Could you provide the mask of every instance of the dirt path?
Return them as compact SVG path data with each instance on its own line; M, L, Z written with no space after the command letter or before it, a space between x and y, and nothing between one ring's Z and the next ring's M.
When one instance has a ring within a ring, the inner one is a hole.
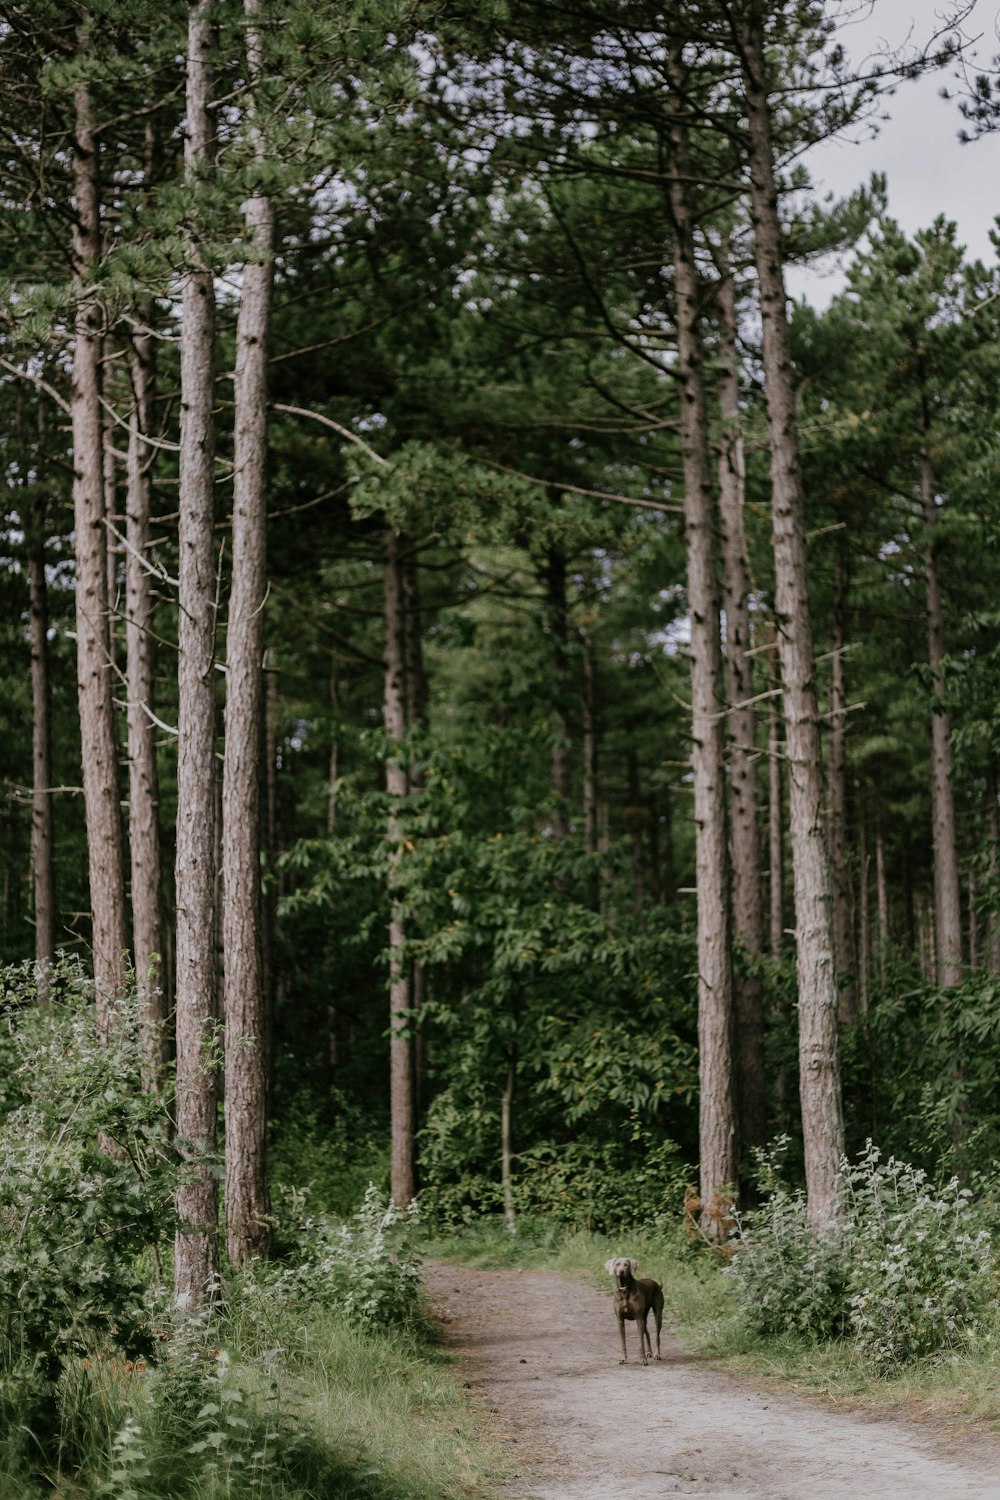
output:
M629 1365L620 1367L618 1338L608 1295L558 1276L518 1271L475 1271L433 1261L425 1266L425 1279L433 1306L442 1320L446 1346L464 1363L467 1382L494 1415L500 1433L521 1455L520 1477L504 1494L536 1500L646 1500L673 1495L697 1495L709 1500L840 1500L1000 1500L1000 1451L985 1438L968 1449L946 1451L924 1432L897 1422L845 1414L755 1387L715 1368L667 1336L661 1363L643 1367L633 1360L638 1338L630 1324Z

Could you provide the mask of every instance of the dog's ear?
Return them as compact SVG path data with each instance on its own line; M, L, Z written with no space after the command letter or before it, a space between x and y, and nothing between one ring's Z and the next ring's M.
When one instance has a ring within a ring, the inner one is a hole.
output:
M616 1262L613 1257L605 1262L605 1269L607 1273L612 1276L616 1275Z
M633 1277L637 1276L638 1268L638 1261L634 1258L629 1258L628 1263Z

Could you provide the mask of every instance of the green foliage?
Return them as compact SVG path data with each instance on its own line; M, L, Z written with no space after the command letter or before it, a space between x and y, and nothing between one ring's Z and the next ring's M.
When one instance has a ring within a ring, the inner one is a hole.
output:
M995 1296L996 1268L992 1234L976 1211L970 1190L953 1178L935 1188L925 1173L891 1157L883 1163L877 1148L870 1146L859 1162L844 1174L853 1244L848 1296L850 1327L866 1360L881 1371L957 1346L974 1329Z
M924 1172L891 1157L884 1161L871 1143L854 1166L845 1162L841 1170L842 1214L837 1225L821 1231L809 1224L803 1192L789 1189L780 1176L780 1152L762 1158L761 1186L767 1195L762 1207L741 1222L739 1241L727 1272L747 1327L767 1339L794 1332L817 1341L851 1335L862 1358L879 1374L959 1346L980 1327L995 1294L995 1260L992 1235L973 1206L971 1191L954 1178L935 1188Z
M401 1211L371 1183L359 1209L347 1223L325 1217L307 1218L298 1229L295 1263L278 1272L273 1284L274 1294L304 1308L316 1304L335 1306L349 1322L365 1326L408 1326L419 1321L420 1272L414 1237L418 1220L416 1203Z
M279 1206L282 1198L297 1196L322 1213L346 1217L359 1207L371 1182L385 1186L388 1180L388 1137L381 1120L373 1120L336 1090L325 1102L325 1121L317 1107L308 1107L299 1095L291 1099L275 1123L267 1154L272 1197Z
M0 1036L6 1115L0 1141L0 1288L7 1311L1 1338L5 1368L36 1366L53 1382L68 1361L101 1347L129 1356L150 1352L146 1279L139 1267L140 1252L156 1248L173 1227L174 1158L167 1148L162 1099L142 1093L139 1082L142 1053L138 1004L128 999L113 1009L106 1032L97 1022L91 988L78 967L68 962L38 978L33 965L5 971L0 979L7 1007ZM31 1004L39 982L46 996L45 1005Z

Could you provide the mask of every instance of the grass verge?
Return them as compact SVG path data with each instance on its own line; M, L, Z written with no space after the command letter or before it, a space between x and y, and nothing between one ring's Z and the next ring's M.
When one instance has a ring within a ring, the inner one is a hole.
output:
M0 1500L29 1500L55 1494L66 1500L98 1494L120 1500L441 1500L442 1496L489 1500L506 1470L504 1453L464 1398L458 1373L424 1328L383 1334L354 1328L330 1309L312 1307L306 1316L279 1302L262 1287L237 1285L222 1323L175 1331L155 1365L99 1357L72 1361L60 1379L57 1404L39 1402L29 1369L12 1370L0 1383Z

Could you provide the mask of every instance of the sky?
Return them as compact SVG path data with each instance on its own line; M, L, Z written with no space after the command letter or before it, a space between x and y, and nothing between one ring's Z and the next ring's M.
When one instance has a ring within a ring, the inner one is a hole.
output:
M940 98L942 86L958 91L961 83L948 70L901 84L893 96L883 101L881 111L889 115L874 140L833 139L814 148L803 159L818 187L841 197L867 181L875 170L888 176L889 210L907 232L928 226L940 212L959 223L959 238L973 257L994 258L988 235L1000 210L1000 132L964 146L957 137L964 123L957 102ZM923 44L936 29L935 19L947 9L946 0L875 0L868 13L842 28L839 35L855 63L888 45L893 48ZM1000 52L998 12L1000 0L977 0L964 28L972 49L971 71L987 71L990 59ZM844 277L832 261L817 269L789 268L789 294L823 307L844 285Z

